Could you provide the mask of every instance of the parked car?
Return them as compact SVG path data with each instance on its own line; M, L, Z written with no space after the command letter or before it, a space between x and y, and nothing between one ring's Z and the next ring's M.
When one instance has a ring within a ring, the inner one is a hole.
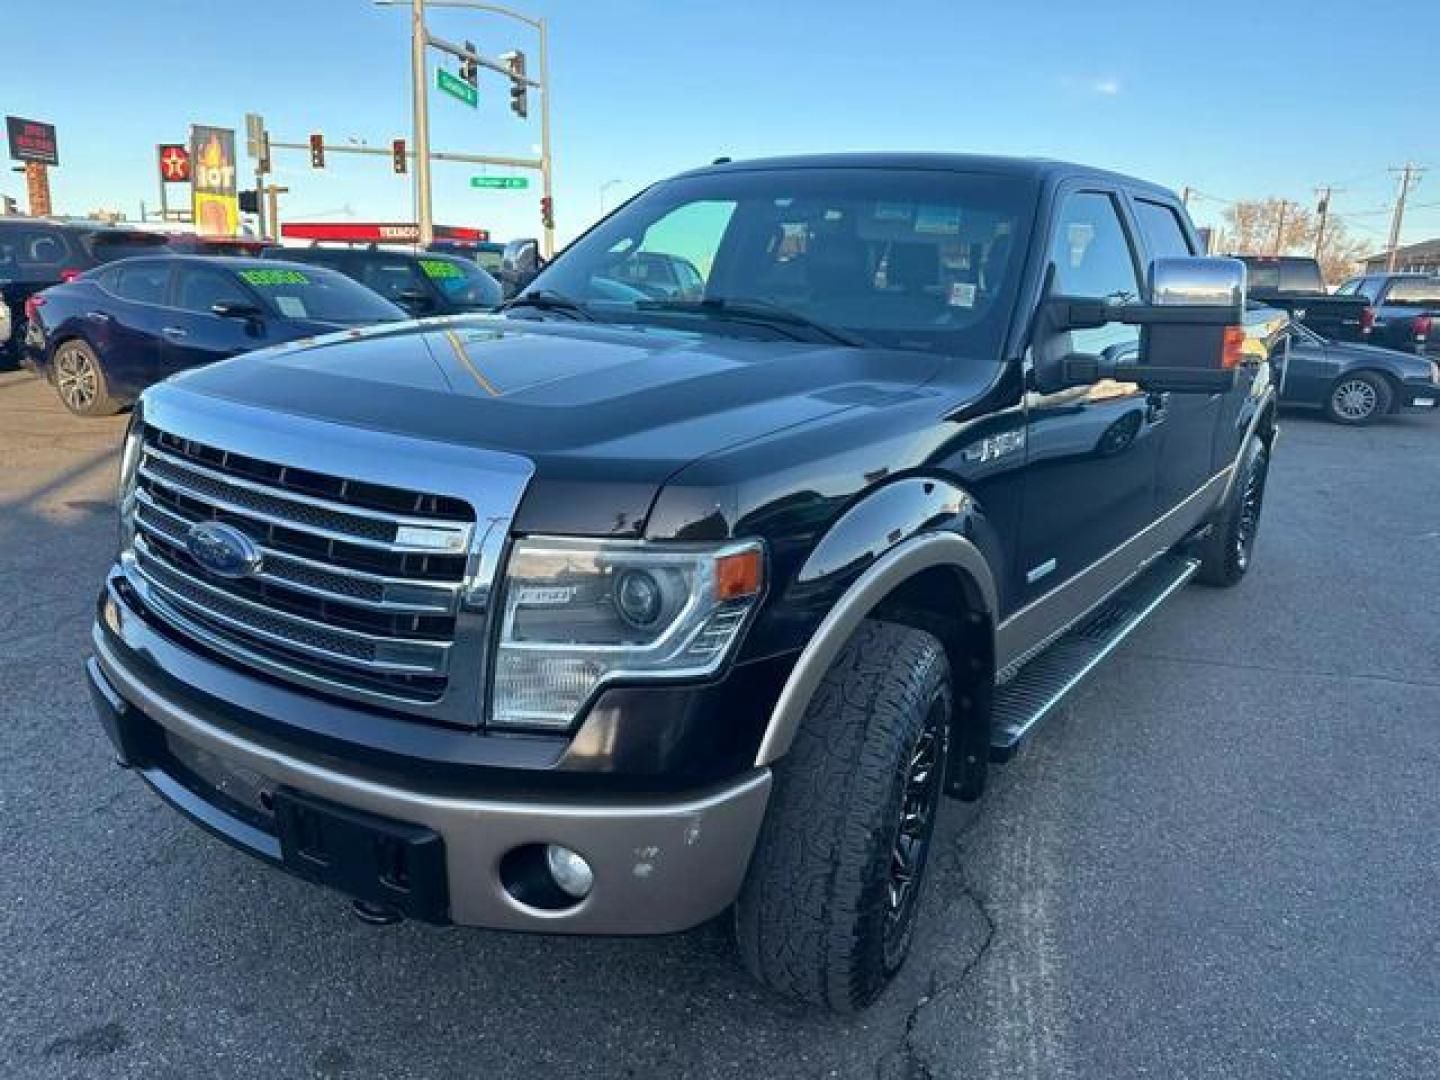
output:
M24 358L25 302L30 296L49 286L75 278L86 270L112 260L161 248L166 241L158 234L91 223L71 223L24 217L0 217L0 365L8 366Z
M500 317L418 322L344 343L266 351L150 388L123 442L120 555L102 587L87 677L118 757L177 809L267 862L351 895L368 921L420 920L552 933L667 933L729 910L745 965L775 990L842 1011L864 1007L899 969L911 947L941 794L979 798L991 759L1008 757L1108 653L1190 579L1233 586L1251 569L1276 422L1269 353L1286 317L1244 305L1242 265L1201 256L1187 212L1172 191L1108 172L1045 160L879 153L716 164L652 186L567 248ZM654 252L685 258L706 275L701 299L653 299L622 285L632 260Z
M1318 261L1309 257L1243 255L1238 257L1246 264L1248 272L1248 293L1251 299L1287 311L1295 320L1304 324L1321 336L1334 341L1367 342L1366 301L1338 290L1335 294L1327 293Z
M1345 281L1336 292L1366 302L1367 309L1364 319L1365 340L1369 343L1440 358L1440 275L1412 273L1381 273L1360 276Z
M1440 402L1440 363L1402 351L1360 344L1331 342L1301 324L1291 325L1289 347L1285 362L1281 399L1286 403L1321 407L1329 419L1341 424L1364 425L1406 408L1431 410Z
M174 373L274 344L406 317L401 309L343 276L318 267L241 258L171 255L136 257L96 270L32 296L26 303L30 324L27 343L34 368L50 380L69 411L82 416L106 415L122 409L146 387Z
M505 247L503 243L491 241L439 239L432 242L426 250L437 253L454 255L472 261L491 276L497 278L502 265Z
M629 260L612 276L614 280L637 289L646 296L662 298L697 298L704 294L704 278L690 260L681 256L652 252L644 252Z
M414 318L494 310L502 301L502 291L498 282L469 259L447 254L394 250L376 247L318 246L267 250L262 256L329 268L344 274L401 307Z

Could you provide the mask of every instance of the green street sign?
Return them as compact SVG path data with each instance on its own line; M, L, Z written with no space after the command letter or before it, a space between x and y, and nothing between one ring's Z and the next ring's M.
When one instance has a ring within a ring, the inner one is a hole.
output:
M501 189L525 189L529 187L530 180L526 177L514 176L475 176L470 179L470 186L474 188Z
M478 93L475 87L447 71L436 68L436 82L439 89L472 107L477 107L478 99Z

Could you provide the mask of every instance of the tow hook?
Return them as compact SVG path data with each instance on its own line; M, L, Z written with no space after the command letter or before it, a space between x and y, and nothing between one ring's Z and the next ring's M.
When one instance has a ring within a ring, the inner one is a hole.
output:
M398 924L405 918L399 910L391 906L358 899L354 899L351 904L352 913L359 921L372 926L386 926Z

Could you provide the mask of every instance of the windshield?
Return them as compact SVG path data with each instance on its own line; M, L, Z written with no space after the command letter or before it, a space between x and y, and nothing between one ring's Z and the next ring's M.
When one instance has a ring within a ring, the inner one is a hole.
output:
M1440 277L1419 278L1397 278L1392 283L1385 299L1385 303L1401 306L1440 307Z
M648 322L748 336L795 336L795 329L777 316L788 313L874 344L947 353L991 353L999 348L1010 315L1036 197L1032 182L1015 176L922 170L820 168L724 172L678 179L654 187L593 229L536 279L529 292L579 301L591 316L605 321Z
M1244 258L1248 269L1248 285L1253 290L1265 290L1289 293L1324 293L1324 284L1317 264L1309 259L1274 257L1252 257Z
M502 288L496 280L470 260L461 257L431 254L419 258L421 270L446 297L449 302L458 307L482 309L492 309L502 301Z
M299 265L240 269L237 275L262 296L275 312L286 318L351 325L400 320L408 317L402 309L341 274L320 267Z

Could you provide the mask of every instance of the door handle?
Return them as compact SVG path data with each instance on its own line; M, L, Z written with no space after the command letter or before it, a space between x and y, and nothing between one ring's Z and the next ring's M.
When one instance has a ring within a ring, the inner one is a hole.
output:
M172 326L162 327L162 333L167 336L177 338L183 338L188 336L188 331L181 327Z
M85 312L85 317L91 319L101 322L109 322L112 318L108 313L97 310L94 310Z
M1152 392L1147 396L1146 409L1146 421L1153 424L1163 421L1167 415L1171 395L1169 391L1156 393Z

